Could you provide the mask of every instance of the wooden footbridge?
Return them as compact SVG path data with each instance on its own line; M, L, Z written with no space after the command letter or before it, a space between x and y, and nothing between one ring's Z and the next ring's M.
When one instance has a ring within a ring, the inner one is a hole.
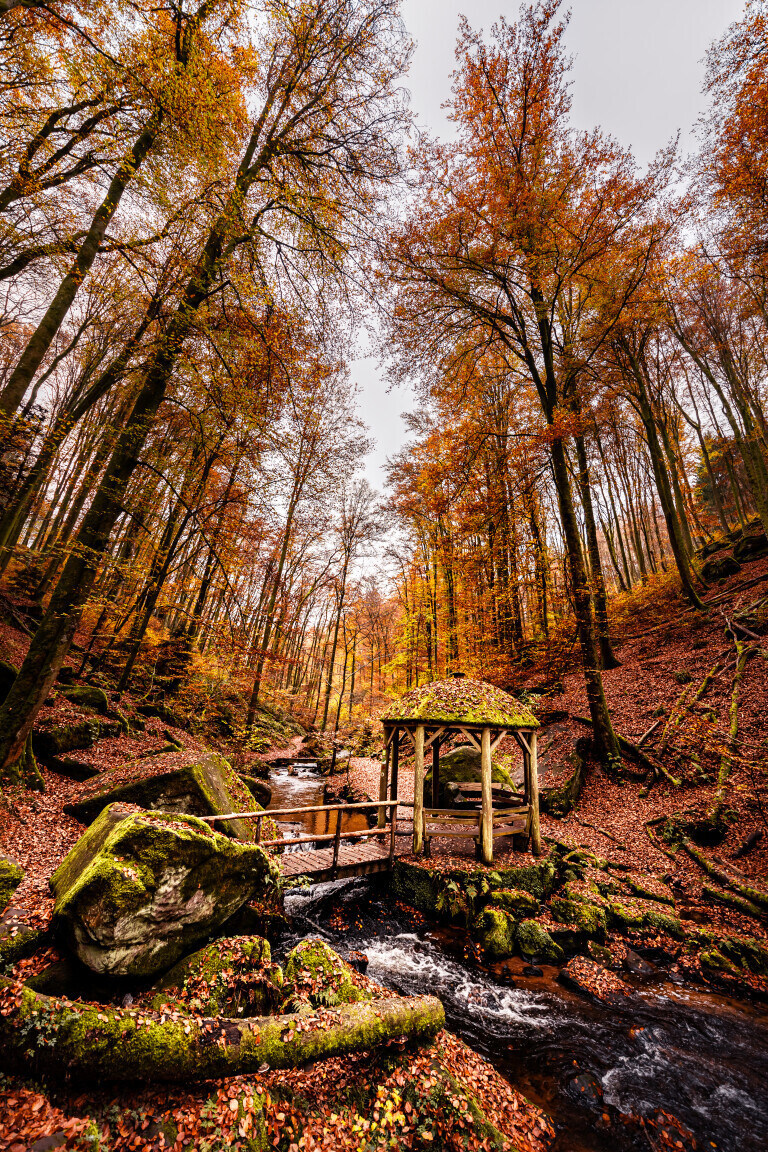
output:
M414 802L397 799L375 802L341 803L227 814L202 818L213 824L223 821L251 819L256 821L256 842L267 848L281 851L281 868L286 879L305 877L318 882L392 871L396 857L410 854L413 850L414 828L412 819L398 823L397 808L414 809ZM461 785L467 807L459 809L424 809L422 813L422 835L428 855L432 836L473 838L478 849L482 842L484 814L482 810L467 810L477 798L481 786ZM525 833L529 825L529 809L518 796L505 789L494 789L494 805L491 816L493 838ZM313 833L264 839L264 821L320 814L328 814L328 827L335 825L335 831L326 834ZM378 827L342 831L342 816L357 811L369 815L378 814Z
M339 803L229 814L202 818L213 824L230 820L256 820L256 842L266 848L283 850L280 857L283 875L287 878L307 877L314 882L324 881L391 871L396 855L405 855L411 851L412 827L397 829L397 806L412 808L412 803L400 800L380 802ZM318 813L328 813L328 827L335 823L335 831L327 834L314 833L263 839L264 820L278 821L287 817L301 818ZM342 831L342 815L356 811L373 814L379 810L384 818L379 828ZM397 837L407 837L407 844L397 847Z

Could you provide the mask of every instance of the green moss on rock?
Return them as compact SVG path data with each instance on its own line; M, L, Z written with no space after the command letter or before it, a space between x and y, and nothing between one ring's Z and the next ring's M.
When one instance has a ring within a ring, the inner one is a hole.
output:
M683 924L677 917L654 911L645 911L643 915L643 928L668 935L677 940L685 940L686 933Z
M538 910L538 902L534 896L526 890L518 888L503 888L493 891L493 903L505 911L518 917L529 916L534 916Z
M129 763L99 775L93 783L85 788L81 798L65 807L65 811L85 823L89 823L111 803L131 803L151 810L207 816L258 810L258 806L248 789L224 758L215 752L196 755L186 763L179 763L179 756L174 752L166 771L162 769L163 758L153 758ZM244 841L255 842L256 826L253 820L224 821L221 828L225 833Z
M492 960L499 960L507 958L513 954L515 945L516 925L514 918L501 908L493 905L487 905L479 914L475 922L473 934L482 946L488 958Z
M342 958L324 941L317 939L302 940L288 955L285 964L284 990L287 994L285 1004L298 1009L303 1003L316 1007L335 1007L343 1003L354 1003L368 998L355 984L352 978L352 971Z
M57 930L83 963L97 973L115 976L149 976L166 969L224 922L248 899L276 882L276 866L259 846L239 843L211 830L208 825L193 817L153 812L136 813L116 803L104 810L50 878L56 900L54 912Z
M451 800L448 787L452 783L481 783L481 753L471 745L461 745L440 758L439 767L439 803L450 807ZM501 784L515 791L515 785L508 771L497 763L493 763L491 777L493 783ZM425 776L425 795L431 796L432 768L431 764Z
M557 964L564 959L563 949L552 939L551 935L534 920L524 920L518 925L516 941L517 947L523 957L530 960L535 959L547 963Z
M423 685L406 693L381 714L383 721L402 720L426 720L470 724L487 724L509 728L539 728L539 722L528 708L509 694L485 682L466 678L450 678Z
M24 871L19 865L4 856L0 856L0 913L8 906L15 891L24 877Z
M560 897L555 897L551 900L550 908L553 918L563 923L572 925L585 935L596 940L604 940L607 932L607 921L604 909L583 899L577 900Z
M60 688L60 693L72 703L82 707L90 708L104 716L109 712L109 701L103 689L93 686L73 686Z
M610 928L623 933L629 931L642 929L644 922L644 913L642 907L627 902L615 901L609 903L607 909L608 924Z
M178 998L196 1012L209 1016L221 1015L229 1017L263 1015L273 1010L282 1000L283 973L279 965L272 963L269 941L257 936L220 938L177 963L160 981L160 988L178 990Z

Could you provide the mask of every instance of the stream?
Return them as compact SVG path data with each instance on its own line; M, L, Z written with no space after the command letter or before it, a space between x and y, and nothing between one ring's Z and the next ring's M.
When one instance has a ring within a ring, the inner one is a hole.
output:
M367 973L374 981L403 994L435 994L444 1002L448 1027L489 1060L511 1083L553 1117L558 1132L551 1152L638 1152L675 1146L663 1144L637 1121L669 1112L693 1133L701 1152L766 1152L768 1148L768 1014L749 1005L715 994L675 985L660 972L644 980L621 974L637 991L627 1005L599 1006L557 983L557 968L543 966L543 976L524 976L522 961L513 961L512 985L473 961L468 937L462 930L431 925L392 901L381 876L321 884L286 895L286 908L294 931L274 949L278 960L304 936L320 935L345 956L352 949L368 955ZM271 771L272 809L323 804L324 780L310 762ZM287 817L280 823L289 835L334 831L336 814L314 813L296 822ZM367 827L364 815L342 813L342 831Z
M638 1125L636 1117L654 1118L660 1109L675 1116L695 1135L699 1149L720 1152L764 1152L768 1147L768 1016L747 1005L713 994L675 986L658 975L651 981L633 981L638 993L625 1007L598 1006L556 982L557 969L544 966L542 978L515 973L511 987L466 958L467 938L461 930L405 922L406 913L394 907L379 878L322 884L286 896L286 907L295 931L279 948L281 954L307 935L321 935L343 955L354 948L369 958L367 973L373 980L404 994L435 994L443 1001L449 1028L490 1061L509 1081L552 1116L558 1132L552 1152L633 1152L664 1147Z
M289 767L272 768L269 782L273 793L267 810L324 805L324 778L318 774L315 762L308 761L304 763L298 762ZM284 817L278 821L283 835L292 836L315 834L321 835L335 832L339 812L326 812L305 813L301 818ZM360 811L346 812L341 811L341 832L363 831L369 827L367 817ZM287 847L286 851L310 850L313 846L310 842Z

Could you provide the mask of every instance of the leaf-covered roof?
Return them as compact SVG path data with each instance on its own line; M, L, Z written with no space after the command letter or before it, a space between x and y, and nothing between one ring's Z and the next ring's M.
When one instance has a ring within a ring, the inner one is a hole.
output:
M473 725L490 725L508 728L538 728L539 723L529 708L507 693L485 682L462 677L445 679L423 685L406 693L386 709L379 718L383 721L421 720Z

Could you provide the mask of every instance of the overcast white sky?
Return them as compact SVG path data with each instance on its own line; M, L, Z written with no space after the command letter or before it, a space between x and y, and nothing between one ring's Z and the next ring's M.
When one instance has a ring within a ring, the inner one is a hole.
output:
M601 127L632 148L639 162L644 164L679 131L683 148L692 147L691 131L702 108L703 58L709 46L744 9L744 0L571 0L572 20L566 37L573 58L573 125L582 128ZM466 14L473 26L488 29L501 13L513 21L519 9L518 0L403 0L403 18L417 46L408 80L415 116L435 134L445 136L452 130L440 105L449 97L459 13ZM396 452L405 439L400 413L410 406L410 397L401 390L387 393L377 361L368 358L353 364L353 377L361 387L360 410L377 443L365 471L371 483L380 490L384 483L383 467L386 457Z

